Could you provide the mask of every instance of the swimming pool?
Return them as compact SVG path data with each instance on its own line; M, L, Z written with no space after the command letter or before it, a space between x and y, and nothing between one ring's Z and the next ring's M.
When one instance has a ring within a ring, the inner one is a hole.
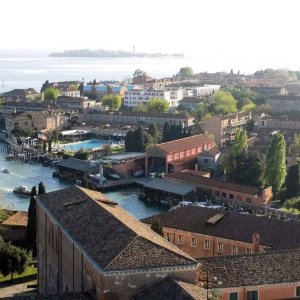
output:
M73 151L77 151L82 149L85 150L99 149L99 148L103 147L103 145L111 144L112 142L113 141L104 140L100 140L92 139L94 140L89 140L73 143L66 144L62 145L59 146L60 149L64 149Z

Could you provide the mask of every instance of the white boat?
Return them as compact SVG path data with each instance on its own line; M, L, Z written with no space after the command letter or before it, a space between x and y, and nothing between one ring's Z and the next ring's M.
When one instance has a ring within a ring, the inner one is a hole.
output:
M31 192L26 186L22 185L19 186L14 188L13 193L14 193L26 196L31 196Z
M121 177L117 174L113 173L109 173L108 176L114 179L121 179Z
M8 168L3 168L2 171L4 173L10 173L10 170L6 169Z
M13 154L9 154L4 158L7 160L13 160L14 159L14 155Z
M138 170L134 172L133 175L135 177L139 177L144 175L144 170Z
M90 177L100 182L100 181L105 182L107 181L107 178L103 176L100 175L100 173L96 174L89 174Z

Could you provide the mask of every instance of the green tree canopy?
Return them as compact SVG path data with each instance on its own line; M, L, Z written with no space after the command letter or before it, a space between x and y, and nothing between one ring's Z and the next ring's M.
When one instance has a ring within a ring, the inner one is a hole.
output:
M248 140L246 131L242 129L237 129L235 134L235 138L232 147L232 152L234 156L241 154L247 154L248 144L247 140Z
M160 220L158 219L160 218L154 217L153 217L151 221L151 229L155 232L161 236L163 236L163 227Z
M17 127L14 128L11 132L11 134L15 136L16 137L28 137L32 135L32 130L28 128L25 127L23 128L17 126Z
M156 123L151 123L150 125L149 123L148 133L154 138L156 138L158 133L158 129L157 128Z
M212 112L216 113L217 114L226 114L230 113L237 112L237 101L231 94L231 93L224 91L219 91L215 93L214 94L211 99L212 103L211 108Z
M180 68L178 75L184 77L189 77L194 75L193 69L190 67L186 67L188 66Z
M288 170L285 184L286 186L286 197L289 198L295 197L300 195L300 169L299 164L298 164L291 166Z
M58 89L53 87L49 87L44 90L44 100L56 100L60 95L60 93Z
M148 133L142 131L141 127L140 127L135 130L132 130L128 131L125 137L125 151L130 152L144 152L146 148L152 145L153 145L153 140L152 136Z
M82 160L88 160L90 156L90 152L82 150L77 151L74 155L74 159L75 158Z
M13 275L16 274L22 274L26 269L28 265L32 258L31 253L28 253L24 250L18 247L11 245L11 243L5 243L4 241L0 241L0 273L4 276L8 276L6 275L11 274L11 280L13 280Z
M169 104L166 100L157 98L153 98L148 102L147 107L147 111L149 112L153 112L158 113L167 112L169 109Z
M135 106L133 110L139 112L147 112L147 106L145 104L141 103L142 104L138 104L136 107Z
M142 69L136 69L133 74L133 77L144 76L148 75L147 74L146 72L141 70Z
M286 174L286 143L284 137L281 133L276 133L273 137L272 141L268 148L266 160L266 164L265 179L267 184L272 187L272 188L275 193L279 191L283 184L285 180Z
M110 109L115 110L119 110L122 104L122 99L120 95L108 94L109 95L104 95L102 99L102 104L104 105L108 105Z

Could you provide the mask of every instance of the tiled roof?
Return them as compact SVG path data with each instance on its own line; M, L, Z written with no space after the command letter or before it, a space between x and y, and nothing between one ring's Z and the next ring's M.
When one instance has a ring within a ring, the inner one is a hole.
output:
M72 158L65 159L58 163L57 166L62 167L63 167L75 170L83 171L83 172L87 171L96 166L96 163L88 160L87 161L74 158L70 157Z
M248 286L256 286L283 283L300 282L300 270L298 267L300 264L300 249L296 250L291 250L245 255L223 256L197 259L200 263L199 272L199 281L205 282L208 273L211 278L216 277L220 284L215 286L212 282L212 287L224 288Z
M235 112L237 113L233 113L225 115L217 116L218 117L222 120L232 119L236 119L236 117L241 118L239 117L245 116L249 116L250 113L248 112Z
M19 211L4 221L2 224L8 225L19 226L25 226L26 228L28 221L28 216L27 212L21 211Z
M169 276L147 287L140 291L131 298L134 300L154 300L152 299L159 300L202 300L206 299L206 290L199 287L190 283L188 283L172 278Z
M49 212L57 221L61 226L84 251L88 255L105 271L171 266L196 266L195 260L154 232L147 226L140 222L117 205L108 200L103 194L82 188L76 187L73 187L53 192L37 197L37 201L47 208Z
M175 180L182 181L188 183L203 185L211 187L216 187L220 189L225 189L238 192L243 193L254 195L259 193L258 189L256 187L239 184L227 182L222 181L211 178L204 177L199 174L199 176L197 172L187 171L189 172L174 173L166 175L166 177L171 178Z
M199 146L203 146L204 143L213 143L213 141L208 137L206 135L200 134L201 135L197 135L177 140L159 144L153 147L154 148L156 147L168 153L171 153L193 148Z
M246 215L235 212L229 212L220 220L215 225L207 224L206 221L218 213L218 210L208 208L193 206L186 206L157 215L162 224L163 227L173 228L186 231L191 232L245 242L252 243L252 235L257 232L260 236L260 244L266 246L273 247L271 246L290 245L300 243L300 223L289 222L250 215ZM151 217L141 220L145 223L151 223Z

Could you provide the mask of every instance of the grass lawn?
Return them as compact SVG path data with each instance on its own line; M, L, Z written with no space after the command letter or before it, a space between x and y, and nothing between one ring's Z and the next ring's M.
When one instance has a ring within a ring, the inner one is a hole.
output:
M28 267L25 272L20 275L16 274L14 274L13 279L13 283L15 280L17 281L21 279L25 279L27 277L34 277L34 275L37 275L37 268L32 267ZM9 283L11 279L11 274L8 274L10 275L3 277L4 276L0 275L0 283Z
M288 209L284 207L283 207L279 210L284 211L292 213L299 215L300 215L300 210L293 208Z

